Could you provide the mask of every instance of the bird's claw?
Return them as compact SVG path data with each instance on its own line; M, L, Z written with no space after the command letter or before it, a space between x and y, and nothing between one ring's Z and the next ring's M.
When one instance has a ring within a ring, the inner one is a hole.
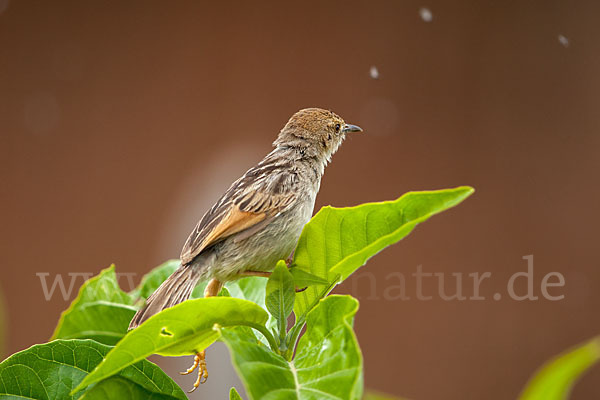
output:
M193 372L198 367L198 377L193 386L194 386L188 393L194 392L199 386L207 381L208 377L207 365L205 359L205 351L201 351L195 355L194 361L193 365L184 372L180 372L181 375L187 375Z

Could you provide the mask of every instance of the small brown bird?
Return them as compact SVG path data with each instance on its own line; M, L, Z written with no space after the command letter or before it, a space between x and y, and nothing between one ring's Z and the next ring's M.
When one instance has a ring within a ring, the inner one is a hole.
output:
M303 227L311 218L324 169L349 132L362 132L362 128L347 123L333 112L317 108L307 108L299 111L293 115L281 131L273 144L275 148L257 165L249 170L235 182L197 224L184 245L181 256L181 265L147 300L145 307L138 311L131 321L129 328L134 329L151 316L188 299L198 282L211 279L205 290L204 297L216 296L225 282L248 276L268 276L279 260L288 258L294 249ZM193 366L183 374L189 374L199 366L199 375L193 390L208 377L203 351L197 354Z

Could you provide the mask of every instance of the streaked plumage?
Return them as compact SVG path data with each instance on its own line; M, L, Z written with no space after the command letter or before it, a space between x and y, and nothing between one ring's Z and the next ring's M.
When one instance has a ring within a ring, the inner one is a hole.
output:
M130 324L131 330L155 313L186 300L199 280L214 279L223 282L239 278L242 273L249 271L271 271L278 260L287 258L293 250L303 227L312 216L316 196L325 167L344 139L347 132L360 131L358 127L347 124L333 112L316 108L311 108L298 111L282 129L274 143L274 149L257 165L249 170L235 182L197 224L184 245L181 255L181 265L155 292L147 301L146 306L135 315Z

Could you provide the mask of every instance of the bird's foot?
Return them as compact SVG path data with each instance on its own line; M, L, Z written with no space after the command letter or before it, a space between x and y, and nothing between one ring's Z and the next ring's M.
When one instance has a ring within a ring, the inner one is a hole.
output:
M196 353L193 365L184 372L179 373L182 375L187 375L193 372L194 370L198 369L198 377L193 386L194 386L188 393L194 392L199 386L207 381L208 375L207 366L205 358L205 349L203 351Z

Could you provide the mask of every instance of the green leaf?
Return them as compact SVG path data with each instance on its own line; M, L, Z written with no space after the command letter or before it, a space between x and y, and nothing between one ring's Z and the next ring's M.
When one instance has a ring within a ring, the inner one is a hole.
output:
M267 279L262 277L246 277L238 280L227 282L225 285L228 289L232 297L249 300L264 308L265 308L265 294Z
M280 344L283 344L287 330L287 319L294 307L295 287L294 280L284 261L279 261L267 282L266 289L266 308L278 323L278 328L280 340Z
M52 342L35 346L15 354L0 363L0 399L41 399L45 400L86 399L162 399L166 400L187 399L185 394L160 368L148 361L142 360L124 369L117 375L72 397L69 393L86 375L100 363L111 347L89 340L57 340ZM101 396L105 389L109 389L110 396ZM140 397L139 393L143 393L146 397Z
M222 339L230 349L233 362L243 381L250 399L271 400L286 399L360 399L362 395L362 356L352 326L353 318L358 308L358 302L350 296L338 296L334 295L322 300L308 315L306 332L299 342L296 359L289 362L249 336L244 328L228 328L220 329Z
M204 349L210 345L218 338L219 334L213 329L219 326L223 327L241 325L249 326L269 335L264 325L269 315L260 307L250 301L228 297L211 297L206 298L190 300L163 311L151 317L137 328L129 332L115 347L106 358L75 390L79 390L89 385L100 381L120 371L125 367L154 354L159 354L167 356L177 356L193 354Z
M296 288L300 289L315 285L327 285L330 283L325 279L320 277L312 274L302 269L294 267L288 268L293 277Z
M362 355L353 328L353 320L359 305L358 301L350 296L333 295L324 299L308 314L306 332L301 338L298 344L295 362L298 371L299 381L306 382L305 387L345 399L361 399L363 387L362 370Z
M581 376L586 371L600 360L600 336L581 345L558 356L545 365L531 378L519 399L522 400L560 400L568 398L572 388L575 383Z
M232 400L243 400L242 398L234 387L233 386L230 390L230 395L229 399Z
M257 304L265 309L265 291L267 279L260 277L247 277L241 279L225 283L226 290L228 290L231 297L249 300ZM180 260L169 260L154 269L144 276L140 285L131 295L135 294L144 299L148 298L180 265ZM198 283L192 294L191 298L203 298L203 294L207 281ZM270 329L276 327L276 322L271 316L266 326ZM262 334L258 334L260 340L267 345L269 344L266 338ZM221 295L224 293L222 289Z
M89 338L105 344L114 345L127 333L129 322L137 310L133 305L133 299L125 292L120 289L116 277L114 264L96 276L90 279L83 284L76 299L71 304L67 310L63 312L53 335L51 339L80 339Z
M234 281L227 282L225 285L229 290L231 297L245 299L253 302L260 306L261 308L266 309L265 298L267 278L261 277L247 277ZM277 327L277 321L270 315L266 327L270 330L275 330ZM265 345L270 346L267 338L259 332L254 332Z
M130 381L119 376L114 376L99 383L87 391L85 393L79 400L96 400L117 399L140 400L176 399L174 397L156 394L151 392L140 386Z
M313 286L297 294L294 311L298 320L302 320L308 311L337 284L345 279L374 255L386 247L397 242L409 234L417 224L422 222L434 215L457 205L473 193L474 189L470 187L460 187L452 189L420 192L410 192L393 201L363 204L355 207L343 208L323 207L304 228L295 251L294 262L297 267L326 280L330 284Z
M229 347L233 365L244 383L248 398L253 399L267 399L266 394L270 391L280 390L281 388L294 389L294 381L290 366L286 360L252 337L251 331L244 327L220 329L221 339Z

